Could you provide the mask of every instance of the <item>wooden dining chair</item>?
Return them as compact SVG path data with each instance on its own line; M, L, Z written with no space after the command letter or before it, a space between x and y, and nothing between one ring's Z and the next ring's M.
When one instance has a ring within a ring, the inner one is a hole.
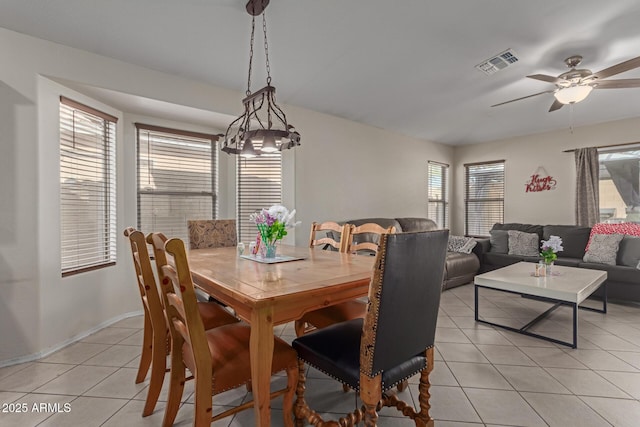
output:
M335 222L330 221L321 223L313 222L311 227L309 243L309 247L312 248L319 246L323 246L323 249L328 249L328 247L332 247L340 252L345 252L345 248L342 246L347 243L348 237L349 225L347 224L341 225ZM318 234L323 232L326 233L322 236L318 236ZM341 237L336 241L337 236Z
M171 286L169 279L165 277L159 266L167 264L167 254L165 248L165 244L168 239L163 233L155 232L157 233L150 233L147 237L147 243L151 244L153 249L157 272L160 283L160 294L162 298L165 309L168 304L168 295L174 292L173 286ZM217 302L205 302L197 301L197 308L203 321L205 329L209 329L228 324L240 322L239 320L226 309Z
M365 300L357 299L318 309L307 313L294 324L296 335L300 336L313 329L322 328L344 321L364 317L367 305ZM381 235L388 233L395 233L395 227L391 226L387 228L382 227L374 223L366 223L357 227L351 224L345 224L342 234L343 240L340 244L341 252L356 253L364 251L369 252L376 253L378 249L378 245ZM353 232L362 239L358 243L353 243Z
M189 245L190 249L201 249L225 247L233 247L237 246L237 232L235 219L210 219L205 220L188 220L187 223L189 239ZM205 297L211 302L216 302L222 305L225 305L210 296L205 294ZM201 296L205 293L200 290L198 290Z
M351 253L367 253L374 256L377 252L381 235L396 232L395 226L383 227L375 223L365 223L358 226L351 224L348 234L348 240L346 243L346 252Z
M137 284L141 299L144 313L143 342L141 355L135 383L138 384L144 381L150 368L151 372L150 382L142 415L147 416L152 413L157 402L162 385L166 369L166 357L169 351L167 328L163 307L154 276L144 235L130 226L124 230L124 234L129 240L131 248Z
M147 246L147 242L142 232L129 227L124 232L125 236L129 238L138 288L140 292L144 313L143 344L140 362L135 382L140 384L145 378L151 366L151 372L145 405L143 409L143 416L147 416L153 413L162 387L166 371L166 358L170 350L170 343L168 327L164 310L164 295L158 289L155 279ZM214 303L202 303L197 307L207 329L226 324L239 322L240 321L219 305Z
M234 247L238 244L237 240L236 219L213 219L211 220L188 220L187 223L190 249L199 249L223 247Z
M305 419L315 426L339 425L343 427L352 426L364 420L364 426L371 427L377 426L377 411L386 406L394 407L414 421L416 426L434 426L430 411L429 377L434 365L434 342L448 239L448 230L391 234L383 234L373 269L369 292L370 304L365 318L351 320L309 333L294 340L292 344L299 356L299 378L294 409L297 425L303 425ZM363 405L336 422L325 422L319 414L309 407L304 397L306 383L305 362L359 392ZM420 372L419 387L419 411L415 410L413 404L402 401L389 389Z
M185 378L185 368L189 369L195 379L195 390L194 427L208 426L212 422L253 406L253 401L245 402L236 407L228 409L214 416L212 412L212 399L215 395L248 383L251 379L250 358L250 341L251 327L241 323L226 325L206 331L197 310L193 283L183 241L179 239L171 239L166 242L165 249L173 258L175 267L167 263L158 263L164 277L168 278L175 291L167 294L168 304L166 311L172 338L171 365L171 377L167 404L163 426L168 427L172 425L181 404ZM297 354L288 344L279 338L274 338L272 374L285 370L287 375L287 387L271 393L271 398L283 395L283 404L284 426L293 427L293 400L298 377Z

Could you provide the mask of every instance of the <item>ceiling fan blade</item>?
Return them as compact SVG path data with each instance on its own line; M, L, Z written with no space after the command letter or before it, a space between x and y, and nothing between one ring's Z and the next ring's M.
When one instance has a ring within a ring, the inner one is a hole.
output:
M532 75L529 75L525 77L543 81L552 83L556 83L559 79L556 77L548 75L540 74L536 74Z
M566 104L564 104L560 102L556 99L551 106L549 110L549 112L555 111L563 107Z
M607 80L598 80L596 84L594 84L594 89L608 89L627 88L631 88L640 87L640 77L635 79L629 79Z
M593 76L599 79L603 79L632 69L640 67L640 56L612 66L602 70L593 74Z
M500 103L492 105L491 107L495 107L498 106L517 101L529 98L543 94L549 93L553 93L555 91L553 90L549 90L545 91L526 96L514 99Z

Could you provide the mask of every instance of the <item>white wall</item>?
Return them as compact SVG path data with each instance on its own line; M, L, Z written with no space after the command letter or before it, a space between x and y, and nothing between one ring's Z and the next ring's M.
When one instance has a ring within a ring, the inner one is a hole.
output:
M135 186L135 144L131 122L138 121L170 126L166 121L156 122L153 118L136 116L100 103L50 80L75 82L224 114L238 115L238 102L245 94L195 82L26 36L0 28L0 57L5 58L0 73L0 335L0 365L39 355L130 312L141 310L125 239L119 239L116 266L64 278L60 277L58 175L59 166L57 121L58 115L57 97L63 93L78 100L101 108L122 119L118 129L117 178L117 230L136 223ZM295 107L285 106L288 118L303 135L302 146L285 153L285 204L298 210L297 220L304 221L294 238L298 244L305 245L309 224L315 220L354 218L368 216L426 216L426 171L428 159L452 164L453 148L421 141ZM235 213L233 185L221 182L221 216ZM227 170L220 177L234 178L234 159L221 154L220 158Z
M307 229L313 221L344 220L368 217L427 217L426 191L427 161L432 160L451 164L453 148L448 146L422 141L330 116L317 114L304 116L292 113L290 120L303 134L302 146L296 149L296 206L298 210L297 219L302 221L302 229L306 232L299 232L296 239L298 245L306 245L308 238Z
M38 217L37 226L39 285L40 342L37 350L42 351L53 347L96 326L96 320L102 322L126 313L139 311L137 291L132 284L133 270L127 254L126 241L118 235L116 266L62 278L60 271L60 252L59 155L59 97L63 95L101 110L118 118L122 123L122 113L106 105L99 103L41 76L37 76L38 138L37 176L38 180ZM126 207L123 202L126 192L124 168L120 167L116 169L116 204L117 230L123 230L125 226L124 220L127 216ZM120 165L131 152L125 149L122 126L118 126L116 136L116 164Z
M36 99L35 76L30 86L18 70L0 67L0 159L0 338L2 342L0 349L0 361L19 355L31 353L39 348L39 335L40 313L39 292L37 224L38 153L36 141ZM14 55L6 55L7 51L3 44L0 51L7 58L18 58Z
M22 358L39 355L130 312L140 310L125 240L118 240L118 257L116 266L65 278L60 278L59 253L60 240L58 193L58 96L62 93L93 105L101 105L42 76L72 81L152 98L156 96L167 101L215 111L230 112L239 97L232 91L211 87L19 34L0 28L0 56L6 59L0 70L0 201L0 335L3 344L0 348L0 365ZM135 144L123 142L123 132L120 126L117 158L118 180L118 229L136 222L135 204L124 202L135 199ZM122 113L104 105L104 109L120 117Z
M539 224L575 224L574 208L575 204L575 181L576 177L574 154L562 152L570 149L640 141L640 119L632 118L623 120L576 128L571 132L568 128L564 130L502 140L477 145L459 146L455 148L454 195L452 217L452 232L459 234L464 233L464 164L478 162L505 159L505 210L504 221ZM540 165L558 182L556 190L525 193L525 183ZM579 111L580 105L574 106Z

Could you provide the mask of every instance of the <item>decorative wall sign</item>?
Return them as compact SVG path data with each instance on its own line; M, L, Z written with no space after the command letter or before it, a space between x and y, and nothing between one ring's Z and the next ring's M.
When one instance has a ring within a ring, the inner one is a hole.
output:
M534 173L530 176L529 180L525 184L525 192L537 192L549 190L555 190L557 183L555 179L547 173L543 166L539 166Z

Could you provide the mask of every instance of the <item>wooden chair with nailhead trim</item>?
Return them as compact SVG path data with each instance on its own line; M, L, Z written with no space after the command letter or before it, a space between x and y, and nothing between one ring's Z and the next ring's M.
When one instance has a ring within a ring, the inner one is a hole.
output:
M354 319L308 333L295 339L292 344L299 355L299 378L294 409L297 425L303 425L305 420L317 427L331 425L352 426L364 420L364 425L370 427L377 426L377 411L386 406L394 407L413 420L417 426L434 426L430 413L429 375L433 368L434 342L448 239L448 230L393 234L383 234L373 271L369 292L369 305L365 319ZM337 421L326 421L306 403L304 396L306 363L359 392L364 405ZM419 372L419 411L401 400L391 389Z

